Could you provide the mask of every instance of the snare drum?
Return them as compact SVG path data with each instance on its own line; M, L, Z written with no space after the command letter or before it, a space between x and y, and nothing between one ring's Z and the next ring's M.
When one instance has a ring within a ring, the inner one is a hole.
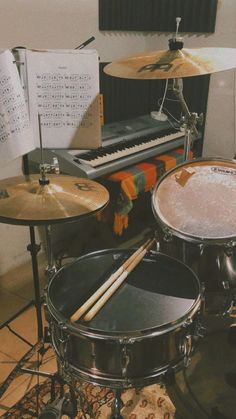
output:
M155 187L152 196L152 206L154 215L164 234L164 240L171 241L172 237L177 238L177 242L183 241L182 257L185 262L192 267L196 266L196 271L200 281L205 283L206 292L227 292L235 289L236 285L236 207L236 162L222 159L197 159L180 165L166 173Z
M105 250L85 255L58 271L51 280L46 291L46 305L48 311L52 342L61 368L66 376L113 388L141 387L161 380L165 375L179 370L185 366L188 361L193 348L193 342L199 331L199 314L201 303L200 285L197 277L190 268L181 262L163 254L152 252L139 263L119 289L90 322L86 322L82 319L75 323L70 322L70 317L88 298L133 252L127 250Z

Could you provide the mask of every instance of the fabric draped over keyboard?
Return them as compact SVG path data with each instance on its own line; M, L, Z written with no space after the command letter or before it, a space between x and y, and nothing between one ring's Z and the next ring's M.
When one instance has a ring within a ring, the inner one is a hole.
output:
M125 168L125 170L118 171L106 177L106 181L112 190L112 185L118 186L118 193L113 204L113 227L115 234L122 235L123 231L128 227L129 218L129 214L133 207L133 201L141 194L150 191L163 174L172 168L184 161L184 153L183 148L178 148L168 152L166 154L158 155L149 159L129 167ZM108 205L108 210L100 214L100 219L105 221L107 216L107 211L110 210Z

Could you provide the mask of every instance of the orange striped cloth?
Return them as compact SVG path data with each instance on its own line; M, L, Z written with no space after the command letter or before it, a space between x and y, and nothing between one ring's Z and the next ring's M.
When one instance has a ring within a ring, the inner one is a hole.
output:
M177 148L177 149L170 151L166 154L158 155L150 159L126 168L125 169L114 173L106 178L112 189L112 183L115 183L119 185L119 192L114 207L114 217L113 228L115 233L121 236L123 232L128 226L128 221L129 213L133 207L133 203L132 201L138 198L139 194L149 191L156 183L164 173L179 164L183 162L183 148ZM105 219L106 215L102 212L101 219Z

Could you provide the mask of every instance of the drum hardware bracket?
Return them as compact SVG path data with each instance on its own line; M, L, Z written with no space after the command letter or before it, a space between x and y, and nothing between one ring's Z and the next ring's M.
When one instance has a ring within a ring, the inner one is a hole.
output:
M55 418L56 419L60 419L63 415L67 415L71 419L75 418L77 414L77 401L73 387L69 384L57 373L50 375L52 382L51 396L51 400L41 412L38 417L38 419L46 419L50 417L51 419ZM56 380L60 385L60 392L58 397L56 397L55 390L55 386ZM68 384L70 394L64 392L64 384ZM43 373L42 376L49 376Z
M156 241L156 252L160 252L160 242L158 234L158 232L159 231L155 230L154 235L154 237Z
M185 338L184 347L184 358L183 360L184 366L186 369L189 365L191 361L191 359L190 355L192 354L193 350L193 346L192 342L193 338L191 335L187 335Z
M122 402L121 395L122 391L120 389L116 389L114 393L114 399L112 404L111 415L111 419L122 419L123 417L120 412L122 408L124 405L123 400Z
M69 336L70 336L67 332L66 334L67 328L67 327L64 322L61 322L60 324L59 322L60 336L58 340L59 340L62 350L63 353L62 368L66 369L68 366L68 361L67 357L68 353L68 348Z
M53 157L52 163L40 163L39 167L41 176L46 176L47 173L51 173L60 174L60 170L58 158L57 157Z
M196 342L199 338L203 338L205 335L206 331L206 327L204 327L201 323L199 319L196 322L195 331L194 329L193 337Z
M222 280L222 283L224 290L229 290L230 289L230 285L228 280Z
M191 318L187 318L189 319L186 319L183 325L183 327L187 328L188 327L193 323L193 320Z
M224 246L224 250L225 254L229 257L232 256L233 252L233 248L236 246L236 242L235 241L231 241Z
M232 318L236 318L236 297L234 296L233 295L232 300L228 309L222 313L222 317L224 317L228 316Z
M39 184L43 186L43 185L47 185L51 182L47 178L47 173L54 171L55 175L60 173L59 167L59 163L57 157L53 157L53 162L52 164L48 164L44 162L43 149L42 137L41 122L41 116L42 115L38 114L38 120L39 134L40 148L41 162L39 165L40 178L39 179Z
M125 379L127 376L127 372L128 366L130 362L130 356L128 352L129 352L126 345L121 349L121 367L122 375Z
M170 231L168 228L163 228L164 236L164 241L167 242L167 243L172 241L173 237L172 233Z
M205 248L206 246L206 245L202 243L200 244L199 245L200 256L202 256ZM205 290L205 284L204 286L204 292Z

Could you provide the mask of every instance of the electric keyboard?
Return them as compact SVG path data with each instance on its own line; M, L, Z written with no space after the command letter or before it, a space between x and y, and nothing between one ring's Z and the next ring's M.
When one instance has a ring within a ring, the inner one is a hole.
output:
M173 121L171 124L167 121L161 122L154 119L148 115L144 115L133 119L107 124L102 127L102 147L92 150L85 150L43 149L44 163L50 164L56 156L58 160L60 172L76 176L94 179L111 173L157 155L181 146L184 144L184 132L180 131L177 126L173 126ZM41 154L39 148L28 154L30 172L38 173Z

